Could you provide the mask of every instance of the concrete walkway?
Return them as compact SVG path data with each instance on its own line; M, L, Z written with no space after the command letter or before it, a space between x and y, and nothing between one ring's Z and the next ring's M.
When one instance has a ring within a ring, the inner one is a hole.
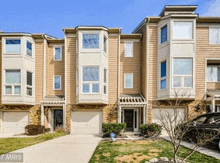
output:
M101 139L101 138L102 137L93 135L87 134L77 134L73 135L68 135L50 140L44 142L18 150L12 152L15 153L23 153L24 161L24 163L88 163L92 155Z

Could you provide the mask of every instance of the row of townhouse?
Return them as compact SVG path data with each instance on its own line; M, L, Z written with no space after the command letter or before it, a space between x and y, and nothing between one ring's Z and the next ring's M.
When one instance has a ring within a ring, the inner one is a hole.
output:
M159 108L172 112L172 108L166 101L176 99L175 92L184 95L180 97L188 103L177 108L182 116L187 115L191 117L209 111L220 111L220 27L220 17L200 17L195 12L197 6L165 6L158 17L146 17L134 30L131 34L121 34L121 28L108 28L101 26L78 26L74 28L63 28L64 39L60 39L44 34L15 33L0 32L0 49L1 59L0 74L1 78L0 83L0 134L7 135L23 133L26 124L42 124L53 131L57 126L62 125L71 133L100 133L102 122L123 122L127 124L126 131L139 132L139 125L158 121Z

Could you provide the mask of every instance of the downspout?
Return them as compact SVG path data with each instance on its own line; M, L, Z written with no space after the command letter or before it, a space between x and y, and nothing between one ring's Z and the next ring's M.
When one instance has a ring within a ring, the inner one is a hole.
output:
M119 116L118 119L119 122L117 123L121 122L121 112L120 99L119 100L120 96L120 38L121 30L119 31L118 40L118 113L119 111L118 116Z
M43 98L47 97L46 96L46 45L47 41L45 35L44 37L44 55L43 53L44 57L43 74Z
M149 42L148 33L148 24L150 20L150 18L147 18L146 29L146 81L145 79L146 83L146 91L145 89L146 93L145 92L146 96L146 107L147 105L146 110L146 115L147 115L146 119L146 123L148 123L148 71L147 73L148 67L148 62L149 60L148 55L149 53L148 48L149 50L148 45L148 40Z

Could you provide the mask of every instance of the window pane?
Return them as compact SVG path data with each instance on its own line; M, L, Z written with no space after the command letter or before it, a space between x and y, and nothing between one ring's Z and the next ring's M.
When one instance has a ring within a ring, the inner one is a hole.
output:
M166 89L166 78L165 80L161 80L161 89Z
M6 84L20 84L21 82L21 75L20 70L6 70L6 81L5 79Z
M55 60L61 60L61 48L55 48Z
M83 81L99 81L99 67L83 67Z
M133 87L132 84L132 79L133 81L132 76L132 74L126 74L125 77L125 88L132 88Z
M211 67L207 67L207 74L206 72L207 77L207 81L212 81L212 68Z
M8 39L6 40L5 51L7 53L20 53L21 52L21 48L20 43L21 42L20 39Z
M192 75L192 69L193 71L192 67L193 67L192 59L186 59L180 58L182 59L174 59L173 62L174 62L173 65L173 74L176 75Z
M27 87L27 95L32 96L32 88Z
M54 88L57 89L61 89L61 80L59 76L55 76L54 81Z
M21 94L21 91L20 86L15 86L14 89L14 94Z
M104 83L107 83L107 69L104 69Z
M218 77L218 68L217 67L213 67L212 72L212 81L217 81Z
M32 56L32 44L31 43L27 41L26 47L27 51L27 55Z
M193 87L193 82L192 77L184 77L184 87Z
M5 89L5 94L12 94L12 86L6 86Z
M107 39L108 38L104 37L104 52L108 51L107 50Z
M83 48L86 49L90 48L95 49L99 48L99 34L83 34Z
M218 43L218 28L209 28L210 30L209 34L210 34L209 38L210 36L210 43L213 44Z
M89 84L83 84L83 93L89 93Z
M28 72L27 73L27 85L33 86L32 85L32 73Z
M99 91L99 84L92 84L92 92L94 93L98 93Z
M173 87L181 87L181 77L173 77Z
M125 57L133 57L133 42L126 42L124 45L124 49Z
M107 93L107 89L105 84L104 86L104 91L103 91L105 95Z
M162 28L161 29L161 44L167 41L167 25Z
M218 67L218 81L220 81L220 67Z
M161 63L161 78L166 76L166 61L165 61Z
M173 38L188 39L192 39L192 26L193 26L192 22L174 22L173 37Z

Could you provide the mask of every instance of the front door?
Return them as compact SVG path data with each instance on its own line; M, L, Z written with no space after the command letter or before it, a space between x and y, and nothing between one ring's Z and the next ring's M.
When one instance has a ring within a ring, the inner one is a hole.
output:
M56 127L61 126L63 126L63 110L54 110L54 129L56 129Z
M134 120L133 122L134 114L132 113L134 113L133 109L125 109L124 112L124 123L126 123L126 131L133 131L133 130L134 125L133 127L134 122L133 124Z

